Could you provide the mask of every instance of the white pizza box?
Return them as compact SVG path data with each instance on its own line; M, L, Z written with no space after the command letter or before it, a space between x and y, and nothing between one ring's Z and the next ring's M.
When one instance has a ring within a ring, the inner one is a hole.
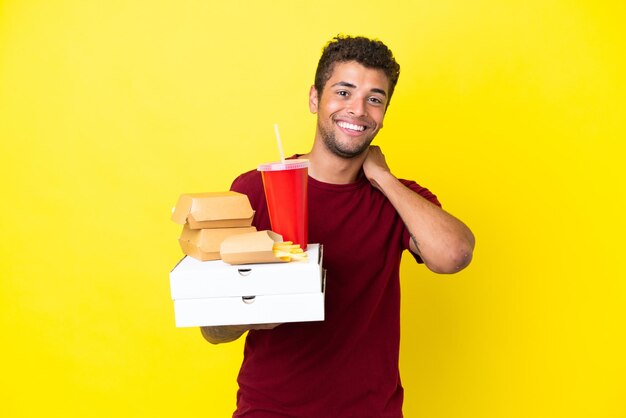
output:
M324 313L325 281L323 277L321 283L316 292L292 294L270 294L243 296L219 297L174 300L175 319L177 327L186 327L255 324L324 321Z
M170 282L171 296L173 300L195 299L229 297L256 296L317 293L321 292L323 248L320 244L309 244L307 249L308 261L294 261L286 263L271 263L236 265L231 265L221 260L203 261L187 256L182 259L170 273Z

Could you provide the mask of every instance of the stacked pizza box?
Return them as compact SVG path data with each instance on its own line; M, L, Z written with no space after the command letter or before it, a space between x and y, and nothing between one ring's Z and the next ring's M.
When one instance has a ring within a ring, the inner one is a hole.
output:
M257 231L251 225L254 214L246 195L233 192L182 194L172 214L172 220L184 226L179 241L185 255L170 273L170 286L174 307L176 326L182 327L317 321L324 321L325 272L322 267L323 247L318 244L309 244L305 253L287 254L276 250L276 246L286 245L282 236L271 231Z

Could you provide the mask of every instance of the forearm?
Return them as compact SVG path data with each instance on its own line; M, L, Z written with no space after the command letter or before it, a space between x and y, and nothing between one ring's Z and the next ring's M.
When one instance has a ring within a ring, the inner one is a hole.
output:
M388 171L377 174L375 181L379 188L388 198L404 222L411 235L411 249L419 255L430 270L439 273L455 273L466 267L471 262L474 245L474 236L468 227L462 222L436 205L409 189Z
M217 344L229 342L236 340L242 336L248 329L246 326L210 326L200 327L201 332L203 337L209 342L213 344Z
M203 336L209 343L216 344L229 342L239 339L246 331L253 330L271 330L282 324L278 323L266 323L264 324L232 325L224 326L210 326L200 327Z

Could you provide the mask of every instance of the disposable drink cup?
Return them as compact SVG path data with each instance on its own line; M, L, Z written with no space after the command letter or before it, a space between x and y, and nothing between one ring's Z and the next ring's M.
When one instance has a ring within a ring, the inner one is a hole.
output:
M258 171L261 171L272 231L282 235L284 241L291 241L295 244L299 244L302 249L306 251L308 240L308 171L309 161L296 159L259 165Z

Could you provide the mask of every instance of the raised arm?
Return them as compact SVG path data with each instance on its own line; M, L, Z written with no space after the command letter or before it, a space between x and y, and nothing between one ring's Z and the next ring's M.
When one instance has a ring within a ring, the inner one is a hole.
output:
M468 227L458 219L414 192L401 183L391 172L379 147L371 145L363 165L363 171L371 184L385 194L404 222L411 235L410 247L413 252L419 255L430 270L437 273L455 273L466 267L471 261L475 243L474 236Z

